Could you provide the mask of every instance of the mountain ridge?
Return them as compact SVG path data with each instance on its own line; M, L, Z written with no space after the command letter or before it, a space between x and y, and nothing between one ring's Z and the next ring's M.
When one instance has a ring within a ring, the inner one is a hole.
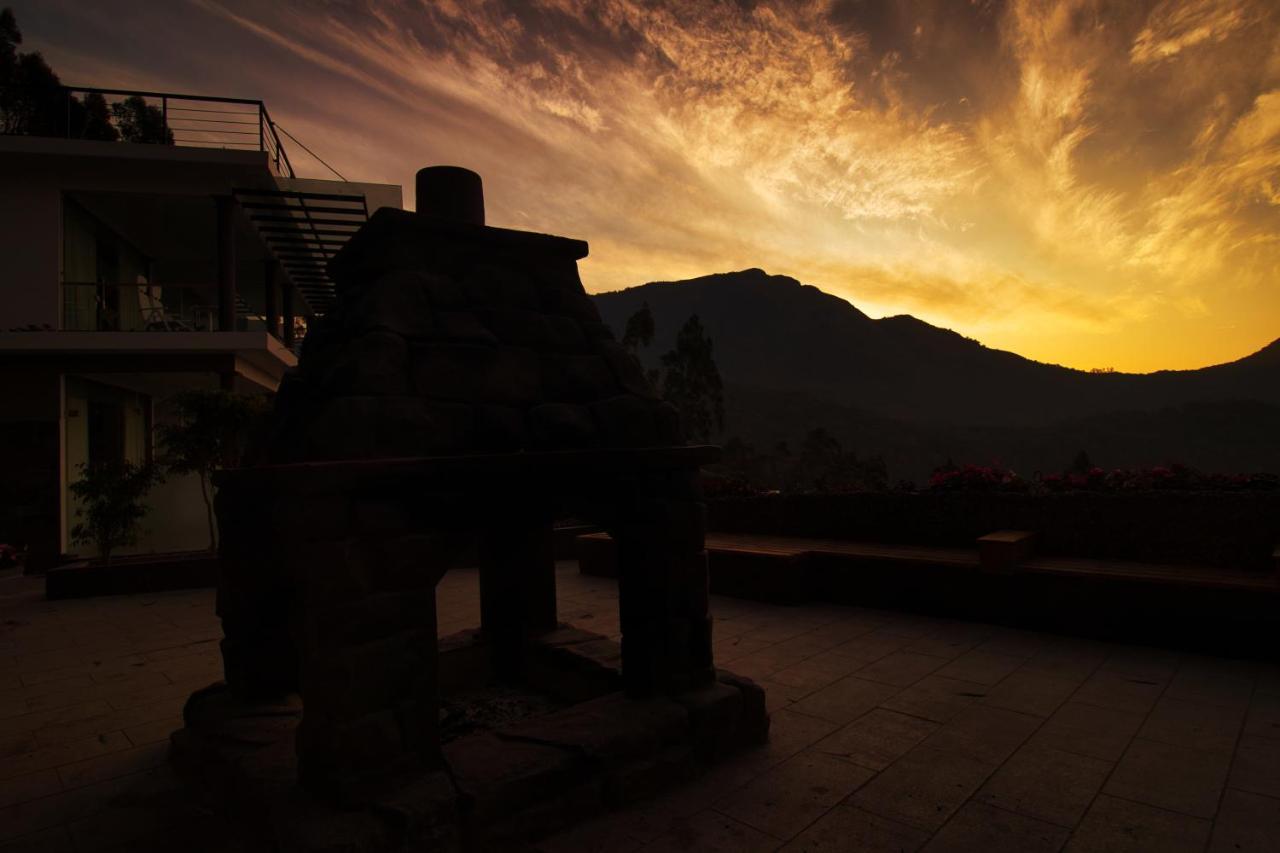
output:
M720 370L728 383L768 391L800 392L818 399L889 418L964 426L1039 426L1116 411L1148 411L1194 403L1252 400L1280 406L1280 339L1238 360L1191 370L1163 370L1148 374L1094 373L1036 361L980 342L906 314L873 319L846 300L791 278L751 268L681 281L654 282L593 296L604 320L618 332L641 303L648 302L655 319L656 341L641 357L648 361L670 348L676 329L692 314L698 314L714 345Z

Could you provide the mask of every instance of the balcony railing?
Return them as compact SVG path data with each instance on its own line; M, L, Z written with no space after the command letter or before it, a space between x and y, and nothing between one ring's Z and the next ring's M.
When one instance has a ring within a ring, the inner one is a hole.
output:
M62 284L62 331L179 332L264 331L268 329L267 318L238 298L234 329L226 329L220 324L217 286L210 284L162 284L146 283L118 284L67 282ZM294 353L298 352L308 327L305 318L295 317L293 321ZM283 340L283 324L275 334ZM288 320L281 317L277 322L282 324Z
M12 102L5 117L5 132L11 134L227 149L265 152L274 175L294 178L294 171L278 131L262 100L90 87L55 87L39 91L8 93Z
M191 284L116 284L69 282L63 284L63 329L78 331L219 331L219 326L216 286Z

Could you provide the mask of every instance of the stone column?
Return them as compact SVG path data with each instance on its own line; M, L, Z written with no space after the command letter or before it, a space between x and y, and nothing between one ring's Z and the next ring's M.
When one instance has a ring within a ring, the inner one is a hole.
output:
M510 677L519 674L523 645L528 637L555 629L557 621L553 529L550 519L531 519L513 514L500 514L482 528L479 540L481 623L485 640L492 647L494 669L499 676Z
M705 528L705 505L686 496L669 498L654 496L638 500L610 529L617 546L624 689L633 696L678 692L712 682L715 676L711 650L711 622L709 613L707 559L704 548Z
M302 652L303 717L298 734L299 779L308 788L349 801L359 801L368 787L401 774L412 774L442 766L438 728L438 678L435 587L455 552L453 535L357 531L321 562L315 562L305 578L305 621L297 626Z
M227 686L238 699L248 703L275 701L298 691L298 656L291 625L296 605L294 586L283 553L298 544L281 540L280 529L275 525L276 507L273 496L250 484L226 482L219 484L215 502L219 534L219 573L216 609L222 623L224 637L220 644Z

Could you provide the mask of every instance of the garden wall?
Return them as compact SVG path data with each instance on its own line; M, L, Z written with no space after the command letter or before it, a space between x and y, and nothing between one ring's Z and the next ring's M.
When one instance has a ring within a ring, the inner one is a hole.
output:
M943 546L970 546L977 537L998 529L1030 529L1040 534L1037 551L1042 554L1270 570L1273 549L1280 541L1280 492L1207 492L1149 491L1129 493L1073 492L1043 495L1000 493L861 493L837 495L778 495L713 499L707 504L711 531Z

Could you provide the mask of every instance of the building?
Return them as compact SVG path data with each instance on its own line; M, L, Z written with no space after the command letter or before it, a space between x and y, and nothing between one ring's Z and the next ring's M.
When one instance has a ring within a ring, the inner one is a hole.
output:
M0 137L0 479L0 541L27 547L29 566L46 567L73 556L93 556L70 540L77 510L68 490L83 464L115 458L138 462L155 457L155 428L170 416L164 401L180 390L215 387L270 395L289 366L308 323L334 299L324 262L378 207L401 207L401 187L296 177L278 128L260 101L141 92L65 89L69 104L90 96L144 104L165 130L153 143L32 135ZM117 553L173 552L207 548L209 535L198 480L171 476L148 496L151 509L138 544Z

